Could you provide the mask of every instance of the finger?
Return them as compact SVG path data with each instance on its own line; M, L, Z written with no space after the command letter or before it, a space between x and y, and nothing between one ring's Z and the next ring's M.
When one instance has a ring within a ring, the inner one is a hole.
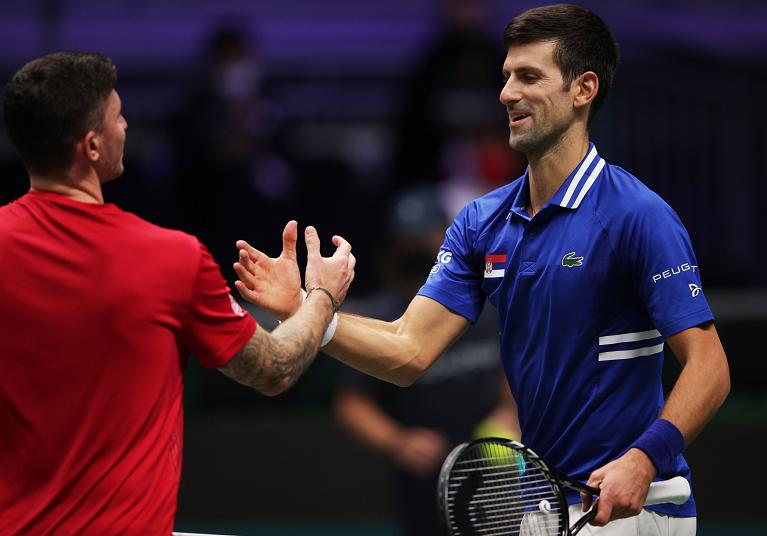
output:
M255 263L249 253L245 250L241 249L239 252L239 262L247 271L251 273L255 273Z
M332 242L336 247L340 245L342 241L344 241L343 237L342 237L339 235L334 235L332 238Z
M297 221L291 220L285 226L282 237L283 243L283 248L282 255L289 259L294 260L297 258L296 254L297 232L298 226Z
M603 526L607 524L610 520L612 512L612 506L609 502L598 499L595 503L594 507L597 511L596 515L590 524L596 526Z
M316 229L312 226L308 226L305 230L305 239L307 250L307 254L309 258L315 258L320 257L320 241Z
M341 237L337 235L333 237L333 242L337 247L336 251L333 256L342 256L349 255L351 251L352 247L350 243Z
M253 302L256 299L257 295L254 291L250 290L243 282L238 280L234 284L239 293L245 300Z
M239 240L235 243L238 249L247 251L255 263L262 258L269 258L266 254L253 247L244 240Z
M582 511L587 512L591 508L593 499L592 495L589 493L581 491L580 496L582 504Z
M601 468L591 473L588 480L587 479L586 485L593 488L599 489L604 478Z
M240 282L249 289L255 289L255 279L251 273L240 263L234 263L233 267L238 277Z
M356 265L356 259L353 254L350 253L349 255L347 267L350 272L353 272Z

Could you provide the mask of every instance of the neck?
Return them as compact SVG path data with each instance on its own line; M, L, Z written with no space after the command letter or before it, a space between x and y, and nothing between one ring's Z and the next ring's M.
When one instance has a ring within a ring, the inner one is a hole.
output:
M104 203L101 185L95 172L77 173L75 169L71 169L60 176L48 176L33 174L30 175L31 191L52 192L71 199L87 203L100 204Z
M529 165L528 179L530 196L530 204L529 211L531 215L536 214L555 194L575 167L584 157L587 153L589 145L588 133L584 130L577 134L568 129L553 145L539 151L533 151L527 154Z

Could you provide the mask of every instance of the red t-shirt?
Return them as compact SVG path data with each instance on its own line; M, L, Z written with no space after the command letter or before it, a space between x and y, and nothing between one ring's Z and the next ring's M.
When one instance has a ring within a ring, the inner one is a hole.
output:
M234 302L214 260L194 236L155 226L111 204L85 204L52 193L31 192L0 210L0 534L68 535L141 534L169 534L173 527L180 475L183 427L183 374L190 350L207 367L223 366L246 344L256 328L255 321Z

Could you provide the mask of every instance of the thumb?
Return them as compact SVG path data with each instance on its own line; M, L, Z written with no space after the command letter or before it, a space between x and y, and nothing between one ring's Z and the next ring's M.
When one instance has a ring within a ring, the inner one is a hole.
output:
M283 246L283 256L291 260L296 260L297 229L298 225L295 220L291 220L286 225L282 234Z
M308 226L305 230L305 241L307 249L307 254L309 259L320 257L320 241L316 229L312 226Z

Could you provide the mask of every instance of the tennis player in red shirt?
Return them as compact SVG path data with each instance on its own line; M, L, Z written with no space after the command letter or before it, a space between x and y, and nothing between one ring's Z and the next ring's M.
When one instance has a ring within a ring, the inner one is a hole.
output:
M270 333L257 327L255 322L233 299L215 261L194 236L155 226L103 200L101 185L121 175L127 125L116 90L116 68L107 57L90 53L52 53L26 64L7 85L3 103L7 130L29 172L31 188L27 194L0 209L0 534L129 535L171 534L180 476L183 428L183 374L190 351L206 367L216 367L231 378L273 396L291 385L316 355L323 334L353 278L354 261L348 242L337 236L332 239L337 249L332 257L321 258L317 233L311 226L306 231L308 262L305 275L309 295L297 313ZM298 224L290 222L282 238L294 256Z

